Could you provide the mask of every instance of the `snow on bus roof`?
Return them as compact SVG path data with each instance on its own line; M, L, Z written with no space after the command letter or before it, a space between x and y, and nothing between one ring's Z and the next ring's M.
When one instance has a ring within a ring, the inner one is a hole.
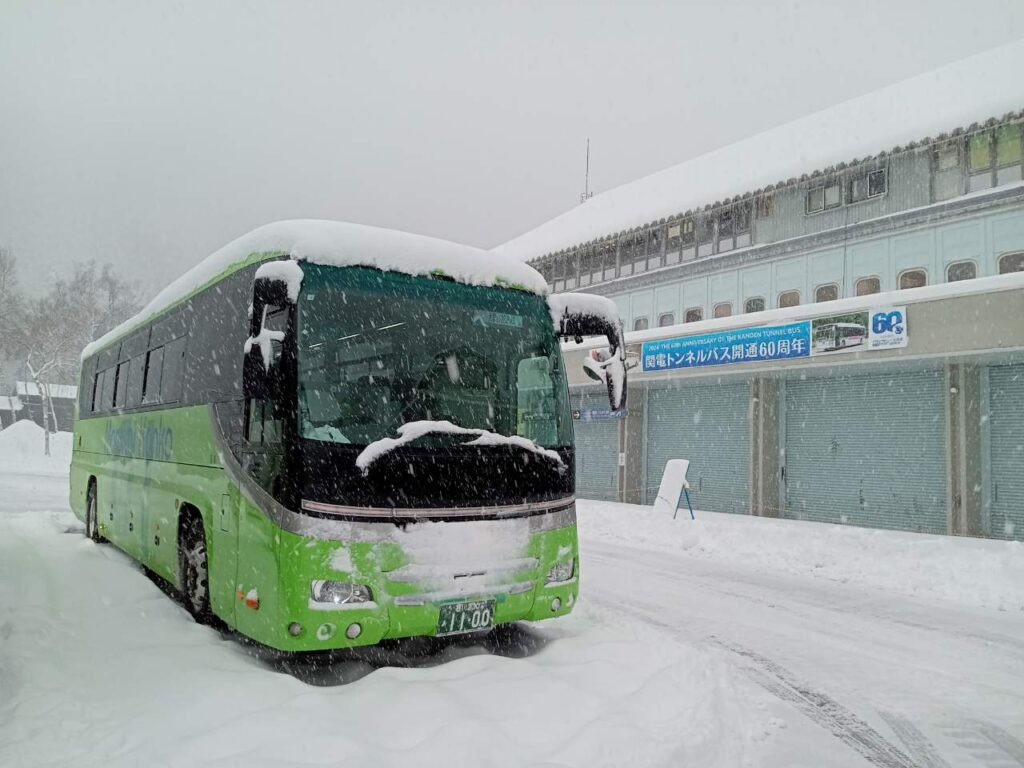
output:
M525 261L721 201L860 158L869 158L881 152L1019 110L1023 106L1020 73L1024 68L1024 39L984 52L785 124L605 192L492 250Z
M145 320L183 300L234 266L242 263L254 254L279 255L287 254L298 261L337 266L364 266L416 275L442 274L462 283L473 285L515 287L545 296L548 290L542 275L525 263L476 248L430 237L364 225L326 220L286 220L265 225L245 234L213 253L162 290L136 315L85 347L82 353L83 359L106 346Z

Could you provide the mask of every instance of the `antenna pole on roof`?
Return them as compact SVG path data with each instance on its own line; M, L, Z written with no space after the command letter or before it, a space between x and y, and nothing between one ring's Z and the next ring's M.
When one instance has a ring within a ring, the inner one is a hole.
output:
M580 196L580 202L581 204L585 202L593 196L593 194L589 189L589 149L590 141L589 143L589 136L586 141L586 155L585 178L585 190Z

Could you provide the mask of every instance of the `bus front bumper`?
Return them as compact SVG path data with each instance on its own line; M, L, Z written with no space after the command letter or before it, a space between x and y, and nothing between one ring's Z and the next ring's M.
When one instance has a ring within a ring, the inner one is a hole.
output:
M373 645L387 639L438 635L444 605L493 601L492 626L522 621L537 621L564 615L572 611L578 597L579 567L576 525L561 528L531 533L526 556L515 564L521 568L493 574L475 573L463 583L440 584L436 578L428 583L408 574L408 561L402 552L372 544L350 543L343 557L338 556L339 542L299 538L282 530L278 583L259 590L261 620L244 628L243 632L262 644L284 651L321 651ZM318 604L311 596L310 584L318 578L367 586L370 596L368 603ZM551 569L568 561L572 563L571 576L549 583Z

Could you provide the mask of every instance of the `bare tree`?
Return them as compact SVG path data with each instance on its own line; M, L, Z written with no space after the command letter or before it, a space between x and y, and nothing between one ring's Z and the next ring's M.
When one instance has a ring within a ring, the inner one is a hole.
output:
M17 279L15 259L9 250L0 248L0 360L13 351L11 341L14 320L19 313L21 302L21 295Z
M44 433L44 454L50 456L51 407L48 384L49 378L61 375L79 342L78 336L72 331L74 314L65 294L51 294L30 303L17 319L15 324L14 339L23 356L25 368L40 395Z
M76 382L80 371L80 354L85 345L129 317L137 310L139 302L137 285L120 280L107 264L98 270L94 262L73 264L70 277L56 280L47 294L39 299L25 303L12 322L11 337L40 396L44 429L46 436L44 448L46 455L50 455L49 436L52 421L56 430L56 417L50 394L50 384L55 381Z

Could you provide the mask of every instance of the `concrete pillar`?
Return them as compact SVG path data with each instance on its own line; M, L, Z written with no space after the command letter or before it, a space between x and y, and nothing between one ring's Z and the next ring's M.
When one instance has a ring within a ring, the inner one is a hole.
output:
M619 442L620 456L624 456L624 465L619 466L619 500L627 503L642 504L644 499L645 433L645 386L629 386L627 397L628 417L620 423Z
M981 369L975 365L954 363L946 366L945 374L946 384L945 403L947 419L947 491L948 533L955 535L984 535L983 508L981 403L982 396Z
M780 388L778 380L758 377L750 381L750 457L749 462L750 514L757 516L776 517L780 515L779 505L781 468L780 441L781 437L780 420Z

